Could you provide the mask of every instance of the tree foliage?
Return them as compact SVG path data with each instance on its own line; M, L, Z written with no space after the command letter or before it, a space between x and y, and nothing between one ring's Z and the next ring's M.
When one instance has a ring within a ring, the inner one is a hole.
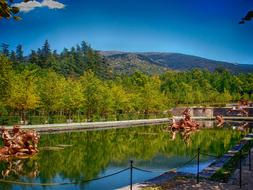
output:
M22 18L16 15L19 13L19 8L12 5L14 1L12 0L0 0L0 21L2 18L7 19L14 18L15 20L19 20ZM31 0L23 0L23 2L27 2Z
M59 54L51 49L49 42L47 40L43 46L37 50L32 50L30 55L24 57L22 45L18 45L15 52L13 50L9 55L2 48L0 59L0 96L1 110L4 110L5 115L14 115L19 112L23 120L27 114L32 115L52 116L59 115L64 118L73 118L77 115L84 121L91 120L96 120L100 118L109 119L121 119L123 115L132 115L130 118L147 117L151 114L159 115L163 113L171 107L180 104L201 104L226 103L232 101L236 101L242 98L253 99L253 74L244 74L234 75L222 68L218 68L212 73L208 71L195 69L191 71L183 72L169 71L159 76L150 76L138 71L130 75L125 75L119 76L107 75L109 69L105 59L84 42L70 49L65 49ZM67 120L60 120L64 122Z

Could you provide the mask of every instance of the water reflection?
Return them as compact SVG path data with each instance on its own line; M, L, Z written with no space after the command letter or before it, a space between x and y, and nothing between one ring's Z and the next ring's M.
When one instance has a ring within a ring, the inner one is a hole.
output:
M92 179L129 167L129 160L133 158L135 166L148 169L160 169L165 170L179 166L195 155L197 147L200 146L203 151L212 154L221 155L237 142L243 136L243 132L236 131L229 128L221 128L217 129L209 128L205 128L189 135L189 139L190 143L186 144L179 134L172 142L172 134L166 131L167 125L122 129L116 129L101 131L78 132L68 133L42 135L39 146L40 152L33 158L0 162L0 170L2 174L2 179L20 181L39 183L47 183L70 182L77 183L77 185L72 187L83 189L110 189L114 185L118 187L126 185L129 181L129 171L122 175L122 180L118 180L119 177L105 179L98 182L83 183L84 180ZM153 177L151 174L136 173L134 176L134 181L141 181ZM16 185L0 183L0 189L14 189L18 187ZM201 157L201 162L204 163L211 159L205 157ZM47 189L62 189L62 187L47 187ZM104 188L107 183L112 184L108 188ZM41 187L33 187L33 189L41 189Z
M190 138L193 134L198 132L201 130L209 128L215 128L213 129L221 128L225 129L236 130L241 132L248 133L252 131L252 124L248 122L244 121L225 122L225 121L221 123L220 121L210 121L206 120L208 121L199 121L197 122L199 126L198 128L189 128L185 127L177 128L172 125L175 123L176 123L176 121L172 121L174 122L168 126L167 130L171 135L171 140L173 141L177 138L179 138L183 140L186 145L190 145L193 139L191 138Z
M21 176L31 178L36 178L39 174L39 170L38 163L36 160L26 159L18 159L16 160L6 160L3 166L1 173L2 177L5 178L11 176Z

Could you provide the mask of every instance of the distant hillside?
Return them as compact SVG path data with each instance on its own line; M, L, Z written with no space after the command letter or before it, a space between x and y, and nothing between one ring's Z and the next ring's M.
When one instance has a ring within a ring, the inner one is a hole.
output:
M100 54L104 55L108 61L108 62L115 72L126 73L130 73L136 70L140 70L146 73L153 74L158 74L163 72L167 70L176 70L183 71L190 70L198 68L199 69L206 69L210 71L214 71L217 67L222 67L234 73L242 73L253 72L253 65L235 64L227 62L211 60L200 57L188 55L177 53L164 53L146 52L142 53L113 51L100 51Z
M107 62L112 69L113 73L120 74L131 74L135 72L136 71L141 71L148 74L159 74L163 73L168 70L168 67L157 64L157 62L151 60L151 59L144 55L133 53L124 53L118 52L114 54L113 52L99 52L106 57L107 61Z

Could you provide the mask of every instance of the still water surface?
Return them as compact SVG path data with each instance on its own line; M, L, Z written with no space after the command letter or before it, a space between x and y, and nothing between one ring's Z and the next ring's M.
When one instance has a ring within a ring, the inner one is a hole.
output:
M147 170L153 171L151 173L133 170L133 182L141 182L159 175L169 169L178 167L189 160L196 155L197 146L200 146L203 152L216 155L221 155L238 142L243 135L243 133L228 127L223 129L206 127L195 133L191 134L190 138L186 143L178 134L176 140L171 140L171 134L166 131L166 125L157 125L155 126L138 127L123 129L116 129L96 131L90 131L43 135L41 137L39 154L32 158L19 160L5 161L0 161L0 178L6 180L20 181L27 184L25 185L0 182L0 189L21 190L27 189L40 190L76 189L105 190L115 189L129 185L130 177L130 170L125 171L117 175L102 179L83 183L83 181L96 178L117 172L121 170L129 167L129 160L134 160L134 166ZM177 170L185 172L196 173L196 160ZM200 156L201 168L205 167L211 162L213 158ZM31 183L41 183L46 186L33 186L28 184ZM73 182L74 184L57 185L57 183L65 183Z

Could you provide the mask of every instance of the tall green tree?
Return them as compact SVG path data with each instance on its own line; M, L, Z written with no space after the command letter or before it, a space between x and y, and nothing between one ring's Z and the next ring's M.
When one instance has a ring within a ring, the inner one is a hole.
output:
M15 73L10 80L10 87L8 92L8 96L6 99L8 106L15 110L18 110L20 113L22 121L26 121L27 120L26 115L28 110L33 110L38 107L39 107L39 102L40 98L37 92L36 83L37 78L35 72L36 74L36 70L33 71L25 70L20 73Z
M16 55L17 61L21 63L24 62L24 54L23 56L24 50L23 52L23 47L20 43L16 48Z
M2 43L1 46L1 51L0 52L7 57L8 57L10 53L9 50L9 45L5 43Z
M48 114L52 114L55 112L59 112L64 110L64 92L66 83L66 79L61 75L60 75L53 71L48 71L39 79L37 87L41 101L40 100L41 105L40 105L43 110Z
M111 105L112 101L109 92L109 90L105 83L104 83L90 70L88 70L80 78L83 90L84 98L85 99L84 103L84 107L88 120L93 120L93 115L97 115L100 114L105 115L111 109Z
M70 120L73 114L77 114L77 110L78 112L82 107L84 102L84 98L82 86L79 80L68 78L66 81L64 88L64 94L63 99L64 105L64 109L67 113Z
M10 81L13 75L13 71L14 72L12 68L12 64L6 56L0 54L0 102L4 103L6 99L8 90L10 86Z

